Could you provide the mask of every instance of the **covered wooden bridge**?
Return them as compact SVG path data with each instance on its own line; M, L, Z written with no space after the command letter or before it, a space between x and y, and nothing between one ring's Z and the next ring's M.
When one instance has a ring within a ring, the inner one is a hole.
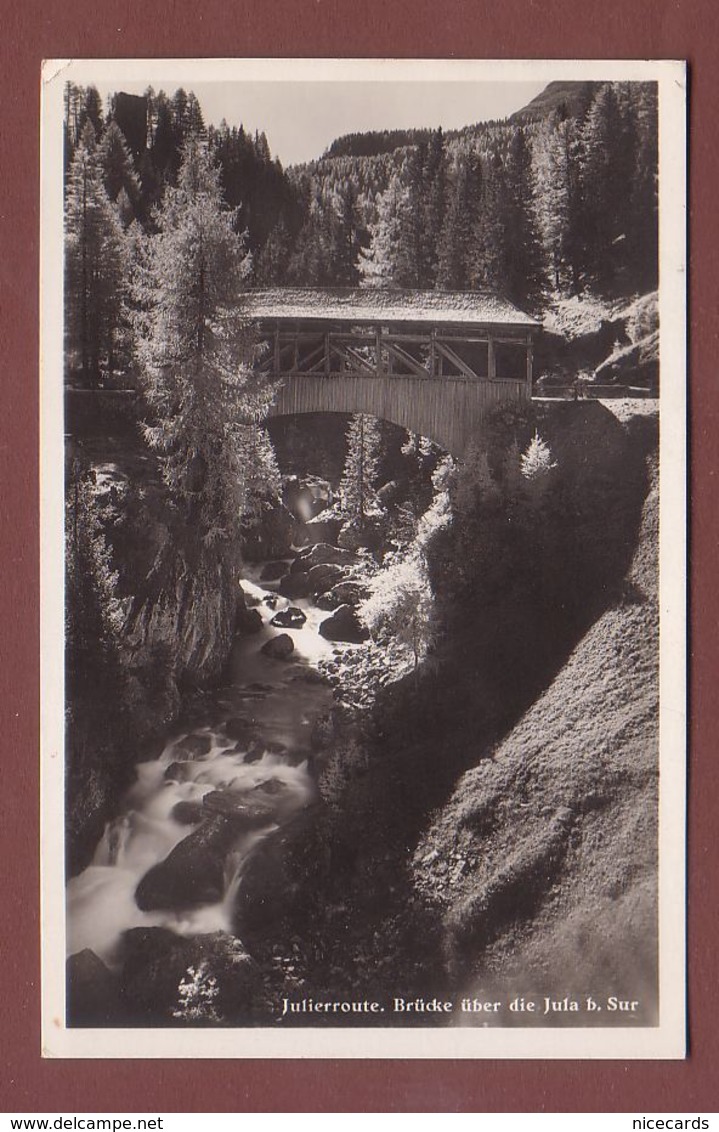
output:
M313 412L366 413L391 421L432 440L461 458L470 437L477 432L485 413L501 402L531 398L533 337L540 324L500 297L474 292L280 288L266 291L249 291L242 296L242 312L259 326L267 347L257 365L282 384L271 416Z

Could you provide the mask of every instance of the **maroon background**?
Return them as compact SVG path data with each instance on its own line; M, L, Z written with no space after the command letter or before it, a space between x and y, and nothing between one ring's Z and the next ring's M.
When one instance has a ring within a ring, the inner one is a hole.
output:
M717 976L717 817L717 623L719 591L714 575L719 514L714 476L719 447L717 252L719 225L716 124L719 23L717 0L605 0L601 5L573 0L346 0L151 0L96 3L89 0L4 0L0 30L0 520L0 728L2 771L0 782L2 897L0 980L0 1112L297 1111L711 1111L719 1108L710 1074L719 1064L719 980ZM230 56L308 57L685 58L690 62L691 216L692 617L689 937L690 1057L681 1063L563 1062L205 1062L191 1067L181 1061L44 1061L40 1060L38 806L38 487L37 464L39 96L42 57Z

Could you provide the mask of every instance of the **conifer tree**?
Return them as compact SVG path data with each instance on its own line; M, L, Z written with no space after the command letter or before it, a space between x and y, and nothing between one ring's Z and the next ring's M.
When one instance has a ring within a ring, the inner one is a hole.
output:
M473 235L470 277L469 281L472 288L480 290L485 289L500 293L505 289L504 205L506 190L503 164L499 153L496 148L489 156L483 171L479 215Z
M103 183L103 175L92 125L87 122L70 168L65 209L66 328L68 356L73 365L77 359L84 379L93 382L99 381L102 365L112 370L126 277L126 247L118 212L108 198Z
M242 240L234 231L234 213L224 207L217 168L209 156L206 144L194 137L185 144L176 188L168 187L154 220L157 230L140 262L134 290L137 358L152 418L145 428L145 438L159 458L174 524L172 537L160 550L133 610L133 634L147 646L164 639L171 624L178 672L199 680L216 674L231 645L243 520L254 503L254 485L264 477L260 464L269 449L257 436L273 392L253 369L255 346L250 329L236 314L236 300L249 266Z
M342 286L356 286L359 281L360 275L358 263L361 245L359 209L356 190L352 180L348 179L335 205L335 214L333 228L333 240L334 244L332 257L335 281Z
M99 156L104 176L104 185L109 199L116 202L123 191L133 211L139 203L140 193L140 183L128 145L116 121L110 120L99 147Z
M475 151L470 151L459 163L454 187L447 210L441 236L437 273L437 287L448 290L463 290L469 288L474 273L473 254L473 239L476 232L480 217L482 182L480 161Z
M407 167L407 188L399 202L399 235L393 281L395 286L406 288L417 288L422 286L422 268L424 235L422 216L423 192L423 175L427 148L425 143L421 143L413 153Z
M247 254L233 227L233 213L224 208L217 169L203 143L192 137L185 147L177 188L167 188L162 208L154 218L159 232L150 240L148 260L136 283L138 351L147 397L156 419L145 431L149 444L161 454L165 481L176 505L183 511L201 545L235 542L244 505L242 485L248 476L242 462L252 458L256 446L247 442L270 405L271 393L253 373L254 346L247 327L239 321L232 308L248 270Z
M270 232L268 238L257 259L256 266L256 279L259 284L280 284L284 282L287 272L290 255L291 243L290 234L284 216L280 215L278 222Z
M379 196L377 207L377 217L375 223L370 226L370 244L367 249L363 249L360 255L360 272L362 280L366 285L376 287L388 287L395 283L402 228L402 218L405 212L408 190L402 185L398 173L392 177L387 190Z
M613 290L626 253L625 244L629 229L629 206L635 147L632 137L631 115L620 101L615 84L608 83L599 90L588 112L582 131L582 138L585 154L582 169L582 186L585 205L585 232L588 273L599 290L605 292Z
M347 453L340 488L342 509L352 522L363 528L367 519L370 507L375 495L374 488L379 467L380 453L380 438L379 423L376 418L363 414L356 414L352 417L347 433Z
M531 151L523 127L515 130L511 137L505 171L505 193L503 214L503 279L502 288L507 296L521 307L531 309L536 305L541 295L544 283L541 249L535 209L534 180Z
M419 272L419 285L423 288L433 288L436 282L441 237L445 214L446 178L446 164L443 133L441 127L432 133L427 150L426 162L423 171L421 201L421 219L423 230L420 245Z
M579 169L581 157L580 143L575 119L558 117L549 123L536 143L534 156L536 173L539 222L552 286L557 293L579 293L583 266L582 227L582 204Z

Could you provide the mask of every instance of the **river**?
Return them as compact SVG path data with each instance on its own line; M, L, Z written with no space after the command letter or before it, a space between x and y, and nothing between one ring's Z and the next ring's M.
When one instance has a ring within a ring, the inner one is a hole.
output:
M184 936L233 930L235 902L245 863L258 844L314 799L316 787L309 769L310 737L314 721L330 707L332 690L314 677L321 659L332 655L333 646L318 634L319 625L328 614L317 610L309 600L288 601L275 593L272 584L259 582L260 564L242 582L250 605L255 603L263 622L260 632L236 639L228 665L226 680L214 693L204 724L170 737L159 758L136 764L136 780L120 802L116 816L108 823L89 867L68 882L66 947L70 956L89 947L111 968L119 967L122 932L135 927L164 927ZM223 805L263 802L268 818L240 831L226 859L223 890L219 898L209 903L142 911L134 897L141 879L204 821L203 799L210 794ZM272 659L260 651L269 639L288 631L296 647L289 661ZM291 605L301 608L307 621L298 629L275 628L269 624L276 611Z

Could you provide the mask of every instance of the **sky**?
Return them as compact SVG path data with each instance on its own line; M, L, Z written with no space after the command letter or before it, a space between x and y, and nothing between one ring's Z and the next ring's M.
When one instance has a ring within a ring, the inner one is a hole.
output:
M320 157L335 138L350 132L419 127L454 129L495 118L504 118L525 105L546 86L547 81L436 81L419 78L413 81L289 81L155 82L154 87L171 95L179 85L193 91L201 104L206 125L218 125L224 117L230 126L243 125L246 131L265 131L272 154L286 167ZM94 82L103 98L118 90L142 94L149 84L147 79L137 81Z

